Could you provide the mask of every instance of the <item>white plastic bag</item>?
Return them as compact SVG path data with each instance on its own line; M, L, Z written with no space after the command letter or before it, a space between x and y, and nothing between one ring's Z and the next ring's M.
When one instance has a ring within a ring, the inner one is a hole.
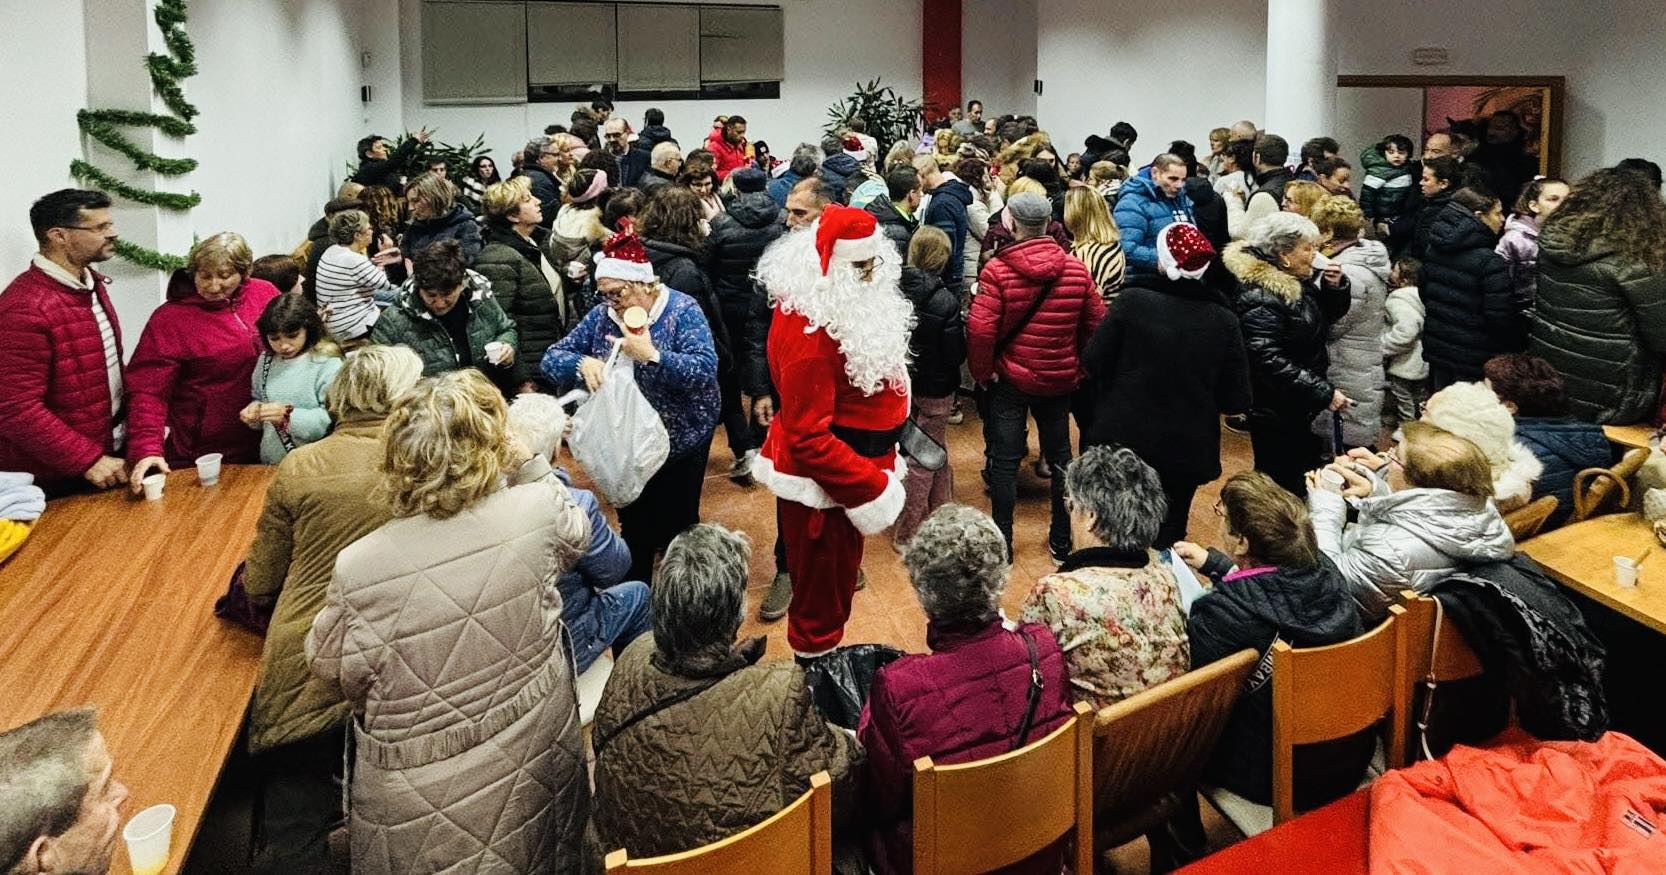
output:
M617 342L605 365L602 385L574 412L568 445L575 458L600 490L615 507L623 507L636 500L649 480L664 464L669 454L669 435L660 417L634 381L634 365L631 359L621 355Z

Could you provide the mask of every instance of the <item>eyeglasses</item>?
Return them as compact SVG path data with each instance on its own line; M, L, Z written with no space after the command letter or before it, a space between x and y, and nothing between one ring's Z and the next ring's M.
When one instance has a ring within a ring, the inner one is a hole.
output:
M111 231L115 227L113 222L107 222L96 226L59 226L65 229L69 229L85 231L103 234Z

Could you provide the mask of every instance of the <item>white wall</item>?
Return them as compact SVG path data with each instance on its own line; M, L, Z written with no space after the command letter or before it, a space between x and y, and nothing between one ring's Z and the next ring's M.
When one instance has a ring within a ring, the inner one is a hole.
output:
M29 205L42 194L75 184L67 172L70 161L82 153L74 113L85 105L87 91L83 7L80 0L40 3L29 0L0 0L0 57L6 74L0 76L0 132L0 166L5 167L6 184L0 186L0 287L24 267L36 248L27 217Z
M1032 86L1037 71L1038 15L1036 0L962 0L962 102L977 98L985 103L985 119L1007 114L1035 114L1037 99Z
M786 65L779 100L618 102L615 110L640 129L643 110L655 105L665 112L668 126L686 151L704 140L717 114L741 114L748 120L748 138L767 141L778 156L787 156L798 141L818 142L828 106L851 93L857 81L879 78L910 100L921 97L920 4L898 0L850 0L835 2L782 2ZM436 106L423 104L421 91L420 0L401 0L399 25L405 126L413 130L426 124L443 142L470 142L483 132L500 168L507 170L510 156L550 123L567 123L575 102L483 106Z
M1037 100L1037 118L1062 151L1077 151L1088 134L1106 134L1117 120L1126 120L1140 132L1132 158L1142 165L1174 139L1186 139L1206 153L1208 130L1243 118L1259 120L1264 116L1266 11L1264 0L1227 0L1206 4L1168 4L1159 9L1138 0L1038 0L1037 77L1044 81L1044 92Z

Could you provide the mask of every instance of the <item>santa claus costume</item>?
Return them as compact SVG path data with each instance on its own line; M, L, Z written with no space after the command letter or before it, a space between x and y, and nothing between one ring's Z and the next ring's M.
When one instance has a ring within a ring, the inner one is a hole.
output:
M777 495L779 524L794 590L789 609L788 643L801 658L821 656L838 646L849 614L863 552L863 536L886 530L902 511L905 464L896 447L910 408L906 362L914 309L898 289L902 264L868 212L830 204L811 228L789 234L767 249L757 269L775 310L768 338L768 364L781 404L753 467L753 477Z

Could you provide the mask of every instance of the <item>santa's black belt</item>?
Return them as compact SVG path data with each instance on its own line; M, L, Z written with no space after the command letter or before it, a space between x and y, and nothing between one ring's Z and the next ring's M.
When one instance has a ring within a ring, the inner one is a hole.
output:
M877 458L888 454L895 450L903 432L902 424L891 430L870 430L833 425L829 428L833 435L849 446L858 454L866 458Z

